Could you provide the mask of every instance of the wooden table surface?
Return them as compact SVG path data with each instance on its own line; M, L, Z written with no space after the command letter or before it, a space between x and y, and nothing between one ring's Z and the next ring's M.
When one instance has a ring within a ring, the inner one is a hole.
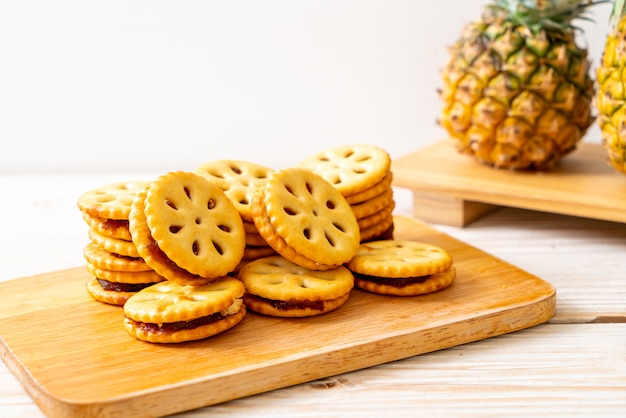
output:
M626 416L626 224L608 222L509 208L501 208L464 228L432 225L437 229L519 267L551 283L557 290L557 312L549 323L518 332L299 385L181 414L186 417L251 416L293 417L396 416ZM85 190L112 182L133 179L152 179L157 173L117 173L119 174L0 176L0 281L84 265L82 251L86 238L86 228L76 206L76 199ZM0 416L4 418L44 416L10 371L0 361ZM396 215L412 216L411 191L396 188Z

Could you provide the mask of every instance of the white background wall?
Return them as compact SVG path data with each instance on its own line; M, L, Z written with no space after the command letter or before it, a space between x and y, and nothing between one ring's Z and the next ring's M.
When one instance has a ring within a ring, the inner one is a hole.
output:
M63 172L192 169L202 162L220 158L246 159L277 168L299 161L310 154L340 144L366 142L382 146L396 158L444 137L444 133L435 123L440 106L436 91L440 85L439 72L447 58L446 47L457 38L463 24L477 17L486 0L404 0L124 1L16 1L0 0L0 173L25 172ZM594 8L595 24L583 23L593 63L599 59L607 32L610 4ZM585 140L598 141L594 127Z

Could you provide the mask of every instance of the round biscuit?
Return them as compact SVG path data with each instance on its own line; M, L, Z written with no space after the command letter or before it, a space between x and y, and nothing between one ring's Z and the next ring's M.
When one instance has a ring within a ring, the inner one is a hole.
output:
M338 265L347 262L355 253L360 242L359 229L356 218L345 198L329 183L321 177L305 169L288 168L275 171L268 179L265 186L261 191L266 214L276 233L292 248L300 255L319 264Z
M361 244L356 254L345 266L355 273L371 276L394 278L415 277L436 274L447 270L452 266L453 260L450 254L441 247L421 242L404 240L379 240Z
M355 276L355 283L356 287L369 292L383 295L402 296L415 296L432 293L441 290L450 286L456 277L456 269L452 265L448 270L428 276L424 280L402 286L395 286L392 284L383 283L369 280L358 275Z
M217 160L202 164L194 172L200 175L223 190L228 198L232 201L244 221L252 222L252 217L250 208L250 204L255 191L259 188L262 187L273 170L267 167L252 162L233 160Z
M324 178L345 196L349 196L366 190L381 181L389 172L391 165L391 159L388 153L379 147L367 144L356 144L336 147L319 152L299 162L298 167L308 169Z
M137 322L154 323L158 324L184 321L188 321L226 310L238 299L242 298L245 291L243 283L235 278L226 276L206 285L196 286L180 285L174 282L166 281L151 286L138 292L125 304L124 315Z
M150 233L162 251L177 265L193 274L207 278L213 278L225 275L233 270L242 258L245 245L245 234L242 220L233 203L220 188L195 173L178 171L164 174L147 187L145 202L145 214Z
M129 217L129 228L135 245L140 256L149 267L168 280L175 282L182 285L202 285L210 282L216 280L216 278L205 278L191 273L183 269L171 260L168 257L159 247L152 237L148 227L144 210L145 207L144 203L146 194L145 190L138 193L132 205Z
M342 266L329 270L324 271L312 270L295 264L281 256L271 256L258 259L247 264L240 271L238 276L246 288L246 292L259 296L266 299L285 301L321 301L335 299L350 292L354 285L354 277L350 270Z
M106 219L127 220L129 215L132 202L137 192L141 190L148 182L144 181L129 181L115 183L92 189L85 192L78 198L77 204L80 210L92 216Z
M241 322L244 318L246 314L246 306L242 303L238 311L212 323L189 329L183 329L171 332L150 332L140 327L133 321L128 318L124 317L124 327L129 334L139 340L154 343L161 343L165 344L174 343L180 343L190 341L194 341L208 338L226 331L232 328Z
M259 234L262 236L270 248L275 252L281 255L285 258L298 265L314 270L327 270L332 269L340 265L324 264L309 259L300 254L287 244L287 243L281 236L277 234L275 230L271 224L270 220L265 211L265 207L263 203L262 193L256 193L253 199L252 207L252 211Z

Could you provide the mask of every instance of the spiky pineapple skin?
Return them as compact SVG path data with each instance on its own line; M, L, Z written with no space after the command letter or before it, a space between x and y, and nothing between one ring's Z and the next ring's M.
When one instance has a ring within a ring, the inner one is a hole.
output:
M626 62L626 17L622 17L613 28L607 37L601 60L596 71L596 77L598 86L596 99L597 119L601 132L603 145L607 153L609 163L616 171L626 174Z
M586 49L576 45L574 33L567 32L558 36L544 30L535 33L523 26L517 26L505 21L498 11L487 9L479 19L468 24L455 44L449 48L450 57L442 72L443 86L440 93L443 109L438 121L454 141L459 151L473 156L481 162L495 168L519 170L549 170L564 156L574 150L594 120L592 102L595 90Z

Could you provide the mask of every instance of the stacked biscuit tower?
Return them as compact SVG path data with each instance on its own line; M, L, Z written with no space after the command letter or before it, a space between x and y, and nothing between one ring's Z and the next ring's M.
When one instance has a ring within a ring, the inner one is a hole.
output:
M361 242L391 238L393 234L393 218L392 213L395 207L392 184L391 159L387 152L381 148L370 145L348 145L325 150L311 156L300 163L299 167L308 169L319 175L334 186L345 198L350 205L357 219L361 236Z
M127 299L138 291L152 284L166 280L144 262L133 243L129 227L129 216L131 205L137 192L147 184L142 181L116 183L85 192L78 200L78 206L88 227L89 242L84 249L87 268L91 276L87 284L87 288L92 297L99 301L115 305L123 305Z
M166 173L153 181L115 184L85 192L77 203L89 228L90 242L85 249L89 278L86 289L98 301L123 306L124 325L129 334L140 340L158 343L172 343L202 339L230 329L242 321L248 309L261 314L279 317L306 317L324 314L336 310L347 302L354 286L372 293L408 296L432 292L448 287L456 275L452 260L445 250L426 244L393 240L393 213L394 206L390 157L383 149L369 145L351 145L323 151L290 168L275 170L250 162L231 160L216 160L201 165L193 172L178 171Z

